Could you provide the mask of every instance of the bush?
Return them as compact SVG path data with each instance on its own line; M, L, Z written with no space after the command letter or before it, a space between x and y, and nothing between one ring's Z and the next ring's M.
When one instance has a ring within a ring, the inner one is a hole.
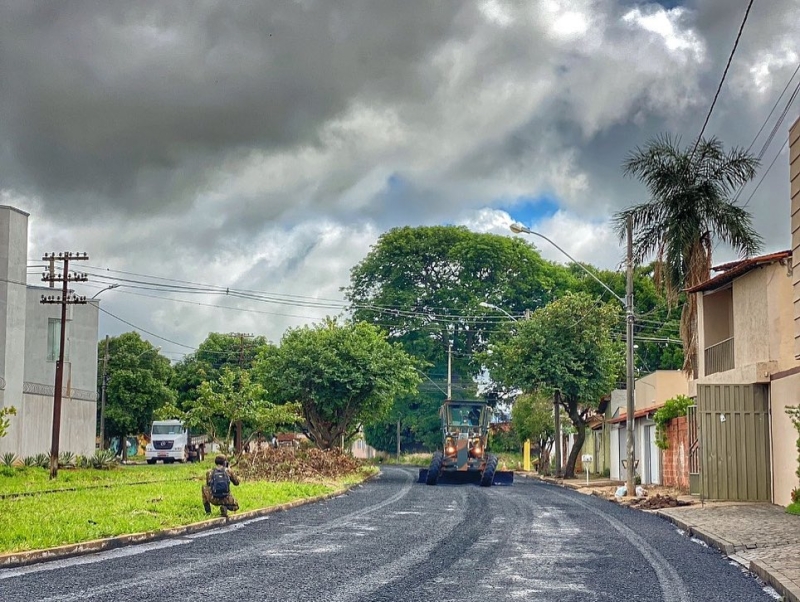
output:
M38 466L37 459L36 457L32 456L28 456L24 458L22 462L24 467L34 467Z
M49 454L44 453L40 453L34 457L35 465L41 468L49 468L49 463L50 461Z
M5 467L13 467L19 460L15 453L11 452L7 452L0 456L0 463Z
M686 415L688 407L694 404L692 399L682 395L678 395L677 397L667 400L664 406L654 413L653 419L656 423L656 444L660 449L665 450L669 447L666 430L668 423L675 418Z
M58 460L58 464L59 468L71 467L74 466L76 457L73 453L68 451L64 451L59 454Z
M110 450L96 450L95 454L88 460L92 467L96 469L110 469L116 466L116 460L115 451L108 449Z
M800 504L800 487L797 487L792 490L791 497L792 502L795 503Z

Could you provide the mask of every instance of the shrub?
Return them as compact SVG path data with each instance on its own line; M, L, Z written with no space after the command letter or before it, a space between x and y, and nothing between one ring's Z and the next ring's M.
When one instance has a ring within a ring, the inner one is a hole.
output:
M96 469L108 469L113 468L116 464L116 458L114 450L96 450L95 454L88 460L92 467Z
M0 456L0 464L6 467L13 467L19 460L15 453L11 452L7 452Z
M32 456L27 456L22 460L23 466L28 467L33 467L38 466L37 459L36 457Z
M692 399L683 395L678 395L677 397L667 400L664 406L654 413L653 419L656 423L656 445L663 450L668 449L669 445L667 438L666 428L670 421L678 417L686 415L688 407L694 404Z
M67 467L74 466L75 460L75 454L68 451L64 451L59 454L58 461L58 466L64 468L62 467Z
M792 491L791 495L791 499L793 503L800 503L800 487L795 487Z
M40 453L34 457L35 461L35 465L44 468L49 468L49 464L50 460L49 454L44 453Z

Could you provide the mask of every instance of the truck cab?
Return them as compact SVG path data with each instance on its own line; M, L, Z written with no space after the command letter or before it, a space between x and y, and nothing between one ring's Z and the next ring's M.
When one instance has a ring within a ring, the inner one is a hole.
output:
M155 464L159 459L165 463L184 462L189 459L190 438L189 431L180 420L164 420L162 421L154 421L151 426L150 441L146 447L145 453L147 464Z

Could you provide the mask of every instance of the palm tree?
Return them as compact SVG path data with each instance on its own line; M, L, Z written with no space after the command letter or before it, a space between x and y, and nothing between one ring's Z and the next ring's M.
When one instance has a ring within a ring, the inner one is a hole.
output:
M657 285L663 288L670 304L674 306L682 290L700 283L709 278L713 251L718 242L726 243L743 257L759 252L763 240L753 227L751 215L742 207L736 206L730 197L736 190L754 177L759 161L745 150L734 148L726 154L721 142L715 138L699 140L693 149L680 149L680 142L665 134L649 141L644 148L636 147L623 164L624 175L642 180L649 192L650 200L618 212L614 218L615 229L621 238L625 235L628 216L632 217L634 263L641 264L649 257L655 255L657 267L655 274ZM691 295L683 307L681 318L681 336L684 347L684 372L697 376L696 298Z

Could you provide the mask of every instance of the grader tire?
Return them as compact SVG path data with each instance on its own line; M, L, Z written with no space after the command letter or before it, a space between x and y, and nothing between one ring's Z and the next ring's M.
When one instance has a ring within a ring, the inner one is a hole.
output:
M493 483L494 477L498 462L498 458L493 455L489 455L481 477L480 484L481 487L490 487Z
M440 474L443 460L442 452L437 451L433 455L428 471L426 482L427 485L436 485Z

